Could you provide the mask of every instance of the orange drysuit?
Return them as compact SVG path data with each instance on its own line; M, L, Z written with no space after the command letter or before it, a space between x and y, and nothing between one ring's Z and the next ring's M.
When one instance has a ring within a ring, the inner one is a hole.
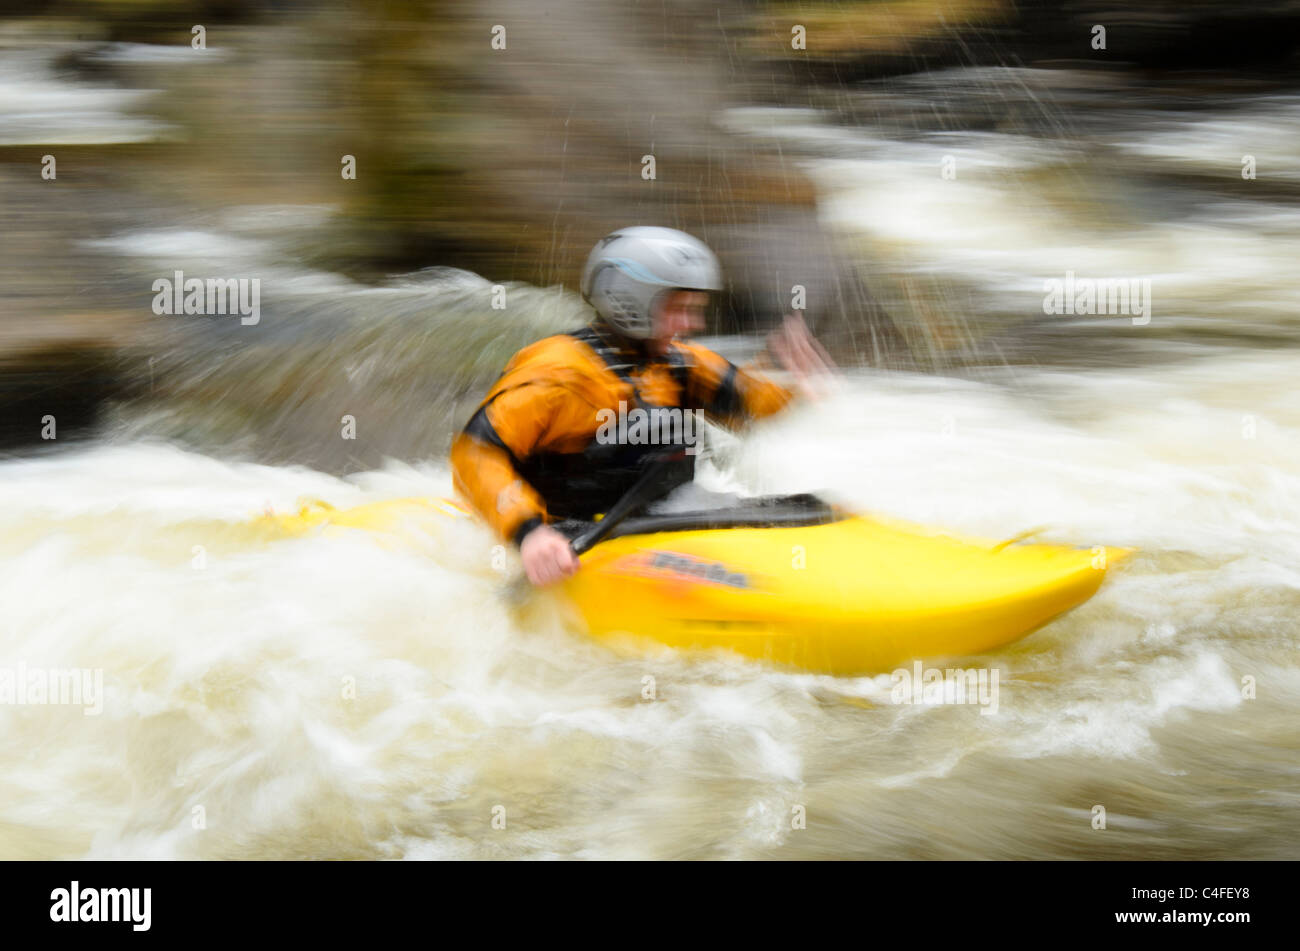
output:
M739 368L714 352L690 343L674 342L663 357L650 358L597 322L574 333L549 337L518 351L453 445L451 459L455 488L501 537L518 543L536 525L562 518L589 518L608 509L638 479L648 455L664 450L663 444L636 444L611 438L619 429L610 422L622 410L697 410L732 429L751 418L767 416L783 408L792 396L785 388ZM694 458L689 456L689 470L678 475L679 483L692 477Z

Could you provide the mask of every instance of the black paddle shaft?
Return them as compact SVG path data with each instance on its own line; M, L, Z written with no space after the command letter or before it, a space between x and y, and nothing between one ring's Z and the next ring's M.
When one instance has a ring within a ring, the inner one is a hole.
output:
M628 491L610 509L600 520L576 536L570 543L575 554L581 555L603 540L621 522L630 514L656 497L662 477L673 463L681 461L684 457L684 449L658 455Z

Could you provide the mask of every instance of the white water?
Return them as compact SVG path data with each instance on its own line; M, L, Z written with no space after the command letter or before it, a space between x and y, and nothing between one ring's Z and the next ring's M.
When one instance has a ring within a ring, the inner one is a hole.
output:
M1169 342L1170 326L1293 332L1300 221L1286 203L1257 200L1239 174L1241 152L1258 153L1262 185L1294 180L1294 98L1231 114L1200 113L1156 126L1136 113L1099 138L1045 142L1006 132L890 139L785 110L786 149L803 148L826 195L825 220L862 237L872 259L897 279L938 276L972 289L970 304L1039 320L1044 277L1151 275L1157 299L1151 327L1112 326L1149 347L1157 365L1122 370L1006 369L967 379L862 371L835 397L723 447L709 485L765 493L817 489L864 509L1003 539L1044 525L1043 539L1142 548L1088 604L985 662L1001 671L998 714L983 717L976 706L894 706L888 677L849 679L784 672L734 658L618 657L539 610L521 618L506 606L486 535L471 527L400 552L359 537L259 541L240 525L268 505L286 512L304 495L342 506L379 498L446 494L449 480L437 461L343 480L308 470L233 462L158 444L108 441L0 465L0 668L103 670L103 713L89 717L77 706L0 704L0 858L589 857L1295 858L1300 829L1295 712L1300 696L1300 359L1293 351ZM143 93L49 88L55 79L25 66L0 76L0 139L51 141L50 124L110 142L157 137L160 126L122 115ZM283 216L243 208L222 223L242 238L142 221L141 232L95 245L102 251L208 262L279 260L247 232ZM1190 169L1242 189L1156 218L1129 200L1149 196L1126 177ZM286 269L278 286L337 296L356 287L336 276ZM45 93L36 119L8 108L34 90ZM353 357L332 352L321 360L341 380ZM956 180L937 176L945 154L957 157ZM1155 343L1198 358L1168 364ZM1094 805L1106 807L1107 829L1092 829ZM807 810L807 828L791 828L793 806Z
M472 527L413 551L387 550L362 537L254 542L232 527L269 504L288 511L300 495L341 504L448 491L441 469L396 466L348 482L305 470L228 463L154 444L104 445L0 464L0 600L6 605L0 667L102 668L106 695L99 717L68 706L0 706L0 853L7 857L222 857L1117 856L1293 856L1296 828L1294 707L1300 695L1295 639L1300 593L1300 409L1287 390L1300 361L1271 351L1125 374L1012 371L999 385L890 374L860 374L828 403L804 409L722 452L733 468L719 480L763 492L820 487L863 508L1000 537L1045 524L1048 539L1140 546L1145 554L1116 574L1091 603L987 662L1001 671L999 714L981 717L976 706L893 706L889 677L846 679L783 672L731 658L620 658L544 615L521 622L505 607L486 535ZM1108 830L1091 829L1093 805L1107 806ZM807 829L790 829L793 805L807 809ZM1242 699L1241 677L1256 679L1258 699ZM654 676L657 700L642 700L644 676ZM493 807L505 807L506 829L493 829ZM1254 438L1243 438L1244 415L1255 416ZM205 546L206 566L195 568L194 545Z

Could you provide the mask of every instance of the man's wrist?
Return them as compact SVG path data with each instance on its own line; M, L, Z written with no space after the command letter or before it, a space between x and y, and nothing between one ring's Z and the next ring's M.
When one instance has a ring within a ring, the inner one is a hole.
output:
M544 524L545 520L539 516L534 516L521 523L516 529L512 537L514 543L517 548L522 547L523 540L530 532Z

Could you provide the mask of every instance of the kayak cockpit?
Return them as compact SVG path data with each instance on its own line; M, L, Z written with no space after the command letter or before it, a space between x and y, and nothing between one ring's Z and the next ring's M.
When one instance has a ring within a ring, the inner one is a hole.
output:
M628 517L610 531L607 539L667 532L705 531L744 528L804 527L827 524L848 518L850 514L811 494L801 494L745 498L731 497L726 505L709 509L657 513L650 512ZM593 524L581 521L556 522L553 527L572 539Z

